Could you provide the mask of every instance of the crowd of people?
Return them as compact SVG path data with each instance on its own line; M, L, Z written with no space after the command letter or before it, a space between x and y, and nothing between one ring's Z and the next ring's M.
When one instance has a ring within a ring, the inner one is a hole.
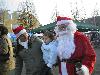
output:
M99 42L100 44L100 37L99 39L100 35L100 32L98 31L87 31L89 32L84 32L84 34L88 37L92 44L94 48L99 48L100 46Z
M73 21L71 18L58 16L57 19L56 28L55 26L54 32L50 31L47 31L43 32L43 35L42 40L33 34L32 36L29 36L26 30L23 26L15 25L14 24L12 29L16 37L17 44L13 51L11 40L7 37L8 30L4 25L0 26L0 42L3 41L1 45L0 43L0 57L2 57L3 59L2 59L0 58L0 75L11 75L12 70L15 73L12 75L21 75L23 67L23 62L25 65L26 72L25 75L55 75L53 72L56 66L58 66L59 70L59 75L90 75L93 73L94 67L96 60L96 54L94 49L89 40L85 35L80 32L77 31L77 26ZM3 60L5 58L6 58L5 61ZM11 65L11 69L10 67Z

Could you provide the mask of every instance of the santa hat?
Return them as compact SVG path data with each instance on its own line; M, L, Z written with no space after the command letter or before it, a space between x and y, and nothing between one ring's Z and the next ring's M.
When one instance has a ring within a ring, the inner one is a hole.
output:
M73 21L71 18L58 16L57 19L57 24L55 25L59 25L57 26L62 25L64 24L68 26L67 27L70 31L74 31L74 32L78 29L76 28L77 26Z
M26 32L26 31L23 26L13 25L12 29L17 38L22 34Z
M58 16L57 19L57 25L68 24L72 22L73 22L71 18Z

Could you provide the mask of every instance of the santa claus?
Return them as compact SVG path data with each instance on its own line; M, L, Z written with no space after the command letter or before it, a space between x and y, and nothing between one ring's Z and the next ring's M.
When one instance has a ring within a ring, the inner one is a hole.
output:
M63 17L58 16L57 19L57 26L55 27L55 31L58 37L57 36L58 44L57 51L58 55L59 63L60 61L59 68L59 74L62 75L88 75L92 74L94 67L94 66L96 59L96 55L94 50L93 47L92 47L90 42L87 37L83 34L77 31L77 27L76 27L77 25L73 22L71 18Z

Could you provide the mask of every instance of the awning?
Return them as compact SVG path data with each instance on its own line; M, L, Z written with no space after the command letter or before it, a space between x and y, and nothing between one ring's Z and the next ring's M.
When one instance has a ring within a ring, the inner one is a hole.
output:
M78 31L84 32L89 31L98 31L100 28L94 25L86 23L80 22L75 22L77 25ZM43 26L41 26L37 28L32 30L31 32L34 33L40 33L46 30L53 30L55 28L56 24L56 22L54 22Z

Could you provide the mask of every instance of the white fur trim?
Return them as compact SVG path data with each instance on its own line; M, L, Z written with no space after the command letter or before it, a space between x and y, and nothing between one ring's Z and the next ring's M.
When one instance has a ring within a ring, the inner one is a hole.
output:
M28 40L24 42L21 42L19 38L19 44L23 46L24 46L24 48L28 49Z
M67 71L66 64L65 62L61 62L61 69L62 75L68 75Z
M26 32L26 30L24 29L22 30L17 34L16 35L17 38L22 34Z
M60 20L62 21L57 21L57 25L66 24L67 23L71 23L73 21L71 20Z
M47 66L51 68L52 68L52 64L48 63Z
M91 75L89 73L89 69L84 65L82 65L81 70L83 71L84 75Z
M15 29L20 26L17 25L13 25L12 28L13 29Z

